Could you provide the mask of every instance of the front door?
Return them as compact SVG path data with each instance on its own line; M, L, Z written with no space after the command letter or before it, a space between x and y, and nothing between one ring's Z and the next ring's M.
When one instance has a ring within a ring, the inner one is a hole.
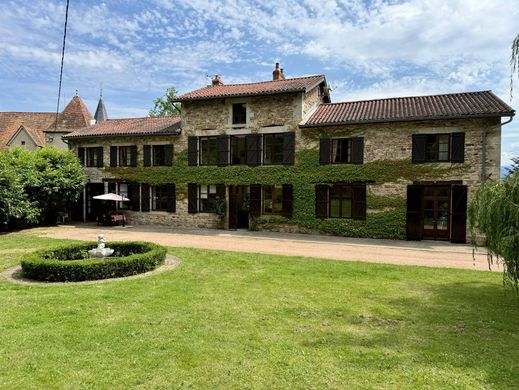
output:
M249 224L249 220L248 201L247 203L248 195L248 186L229 186L229 229L248 229Z
M423 192L423 239L444 240L449 240L450 236L450 200L451 190L450 186L425 186Z

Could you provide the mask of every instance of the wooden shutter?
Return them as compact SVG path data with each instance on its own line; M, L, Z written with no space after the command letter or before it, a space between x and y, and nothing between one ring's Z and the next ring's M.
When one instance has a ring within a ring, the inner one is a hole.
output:
M426 135L422 134L414 134L412 137L412 162L415 163L420 163L425 162L426 139Z
M191 166L197 166L198 164L198 138L195 136L189 136L188 139L188 165Z
M329 201L329 185L315 185L315 214L316 218L327 218L329 209L328 205Z
M250 215L254 217L258 217L261 215L262 203L262 186L257 184L253 184L251 185L250 186Z
M134 145L130 147L130 166L132 167L136 167L137 165L137 156L138 158L137 151L137 146Z
M165 145L165 165L168 166L172 166L173 164L174 147L175 146L171 144L169 145Z
M110 167L116 167L118 166L117 155L117 146L110 146Z
M407 190L407 206L406 229L406 240L421 240L423 235L422 214L423 187L418 185L408 185Z
M451 242L456 243L466 243L466 229L467 225L466 221L467 213L467 186L463 185L454 185L452 188L452 202L451 225Z
M282 188L283 193L282 194L282 215L289 218L292 217L293 209L293 186L289 184L284 184Z
M218 165L223 166L229 165L229 136L225 135L218 135L217 138L218 161Z
M168 198L167 207L167 211L172 213L176 212L176 189L174 184L170 184L166 186L167 188L167 200Z
M260 154L261 148L260 146L261 142L261 135L257 134L250 134L246 136L247 161L247 165L260 165L261 161L261 152Z
M141 209L143 212L146 211L150 211L150 185L148 184L141 184Z
M130 201L130 204L131 210L135 211L139 211L140 209L140 187L139 183L129 183L128 186L128 193Z
M217 184L219 185L216 185L216 196L221 199L225 201L226 195L226 189L225 185L221 184Z
M284 133L283 136L283 164L288 165L293 165L294 163L295 151L295 134L294 132L290 132L288 133Z
M364 138L362 137L356 137L351 139L351 163L359 164L363 164L364 142Z
M198 211L198 185L193 183L189 183L188 186L188 213L197 213Z
M79 161L82 166L85 166L85 149L84 147L80 147L77 149L78 155L78 157Z
M331 160L331 140L328 138L321 138L320 141L320 164L324 165L325 164L330 164Z
M98 161L97 162L97 167L101 168L105 165L104 164L103 147L98 147L97 150Z
M366 220L366 184L353 184L353 197L352 218L359 220Z
M462 163L464 162L465 137L465 133L459 132L461 133L451 133L451 162Z
M151 166L151 146L149 145L144 145L143 148L143 163L144 167L148 167Z

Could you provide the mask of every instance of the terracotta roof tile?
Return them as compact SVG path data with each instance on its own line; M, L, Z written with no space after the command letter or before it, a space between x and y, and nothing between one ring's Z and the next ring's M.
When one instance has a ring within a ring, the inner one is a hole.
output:
M323 75L311 76L281 80L242 84L216 85L212 85L202 88L193 91L182 95L176 98L177 102L219 98L275 94L297 92L306 92L318 85L325 80L324 74Z
M513 116L515 111L490 91L474 92L424 96L405 97L334 103L321 104L318 108L301 127L310 127L356 123L368 123L394 121L410 121L432 119L450 119L472 117Z
M94 118L83 101L79 96L74 96L62 112L58 115L57 124L55 120L46 130L46 132L66 132L88 126Z
M180 132L180 126L181 120L180 116L170 116L168 117L151 117L137 118L115 119L108 119L92 126L85 127L68 134L63 137L68 139L86 137L109 136L119 136L132 135L136 136L143 135L178 135Z
M0 149L7 147L7 144L20 127L23 126L39 146L43 146L45 139L43 131L55 120L55 113L41 112L0 112Z

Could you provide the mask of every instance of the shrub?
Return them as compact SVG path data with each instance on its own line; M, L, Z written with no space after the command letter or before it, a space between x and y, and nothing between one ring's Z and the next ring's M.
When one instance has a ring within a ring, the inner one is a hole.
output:
M42 250L30 253L24 256L21 263L24 277L37 280L51 282L70 282L113 278L133 275L151 271L164 262L166 254L166 248L155 244L144 242L113 242L108 246L114 250L113 257L103 259L89 258L87 250L97 247L97 242L86 242L88 243L73 244L51 249Z

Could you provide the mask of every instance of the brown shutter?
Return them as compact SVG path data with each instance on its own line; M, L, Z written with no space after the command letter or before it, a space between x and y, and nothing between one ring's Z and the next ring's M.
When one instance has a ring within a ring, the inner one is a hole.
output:
M172 166L173 164L174 147L175 146L171 144L169 145L165 145L165 165L168 166Z
M82 166L85 166L85 149L84 147L80 147L77 149L78 153L78 157L79 161Z
M366 219L366 184L353 184L353 198L352 217L353 219L362 220Z
M149 145L144 145L143 148L143 163L144 167L148 167L151 166L151 146Z
M188 165L191 166L197 166L198 164L198 138L195 136L189 136L188 139Z
M451 133L451 162L462 163L464 162L465 137L465 133L459 132L461 133Z
M294 164L295 152L295 134L294 132L290 132L288 133L284 133L283 136L283 164L288 165L292 165Z
M176 189L174 184L170 184L166 186L167 188L167 211L172 213L176 212Z
M198 185L193 183L189 183L188 186L188 213L197 213L198 211Z
M150 211L150 185L148 184L141 184L141 209L143 212L146 211Z
M351 139L351 153L352 151L351 159L351 163L359 164L363 164L364 142L364 138L362 137L356 137Z
M140 209L140 184L138 183L129 183L128 186L128 190L131 210L135 211L139 211Z
M415 163L420 163L425 162L426 137L426 135L422 134L414 134L412 137L412 162Z
M329 206L328 208L329 198L329 185L315 185L315 214L316 218L328 218L328 212Z
M261 161L261 135L257 134L250 134L246 136L247 161L247 164L253 166L260 165Z
M216 196L221 199L224 200L225 200L226 196L226 189L225 185L221 184L217 184L219 185L216 185Z
M110 146L110 167L116 167L118 166L117 153L117 146Z
M98 147L97 150L98 159L97 163L97 167L102 168L104 165L103 148L104 147Z
M137 146L134 145L130 147L130 166L135 167L137 166L137 156L138 158L137 150Z
M261 215L262 203L262 186L257 184L253 184L251 185L250 186L250 215L254 217L258 217Z
M324 165L325 164L330 164L331 160L331 140L328 138L321 138L320 141L320 164Z
M218 135L217 138L218 161L218 165L223 166L229 165L229 136L225 135Z
M463 185L454 185L452 188L452 202L451 225L451 242L456 243L466 243L466 237L467 197L467 186Z
M282 188L283 193L282 194L282 215L289 218L292 217L293 209L293 186L289 184L284 184Z
M421 240L423 232L422 219L422 207L423 191L423 187L418 185L408 185L407 190L407 206L406 229L406 240Z

